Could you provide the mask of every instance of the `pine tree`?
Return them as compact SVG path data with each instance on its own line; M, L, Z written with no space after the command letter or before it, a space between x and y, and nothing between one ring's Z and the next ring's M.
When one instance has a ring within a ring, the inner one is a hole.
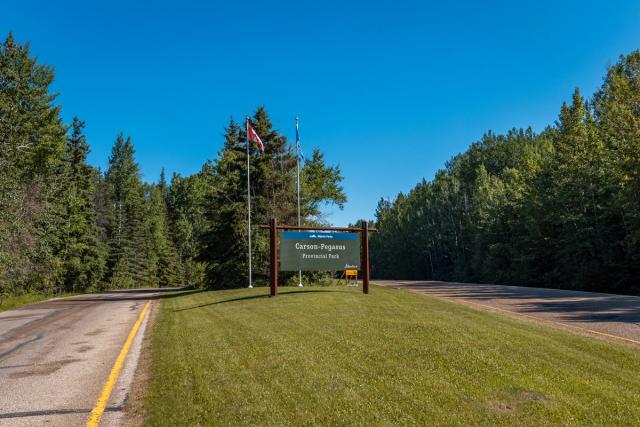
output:
M208 169L205 180L214 191L206 199L205 216L208 223L207 229L201 235L202 249L197 258L207 266L206 275L207 286L215 288L246 286L247 280L248 260L246 162L246 132L232 119L225 129L225 140L224 145L212 169ZM251 166L252 241L254 276L257 283L266 281L268 261L268 246L267 236L257 225L267 223L269 218L275 218L281 223L295 224L297 216L295 185L296 160L286 138L274 130L264 107L259 107L251 120L252 125L265 144L265 152L261 154L255 144L250 144ZM323 203L335 203L341 208L346 199L340 183L342 179L339 168L326 166L321 152L316 150L311 159L307 161L302 170L303 197L301 210L305 223L319 218L320 207Z
M107 279L111 287L134 287L148 284L150 280L146 256L147 255L145 239L146 233L144 221L145 207L144 189L140 177L139 167L134 158L134 148L130 138L125 139L120 132L113 147L105 180L107 188L110 213L109 223L107 229L109 251Z
M622 249L617 265L618 269L622 274L617 281L618 287L629 292L640 293L640 51L637 50L626 56L621 56L617 64L609 68L602 87L594 96L595 119L603 142L607 149L608 173L612 180L612 185L615 190L614 200L610 206L610 216L616 218L619 227L610 231L611 246Z
M65 129L60 118L60 108L54 105L55 95L50 93L50 86L54 79L53 68L37 63L35 58L31 57L29 45L17 43L10 32L4 43L0 44L0 292L20 293L30 288L37 290L54 290L60 274L60 263L52 249L58 238L50 223L56 215L57 206L52 197L55 190L51 184L57 167L62 160L65 140Z
M202 250L199 254L198 260L206 263L206 285L211 288L226 288L240 286L247 282L247 241L246 220L247 216L246 203L246 169L245 136L241 134L241 129L232 118L225 130L225 142L213 169L219 180L219 186L206 202L205 209L205 218L209 224L201 239ZM264 198L256 196L263 189L256 167L256 149L252 146L252 188L255 192L252 201L255 213L264 210ZM254 221L264 220L264 215L254 215ZM254 236L259 235L253 231Z
M160 182L158 185L150 185L148 191L148 198L146 213L145 217L146 221L146 228L147 258L149 274L151 278L150 284L155 286L159 285L164 287L173 286L177 283L178 278L176 274L178 264L176 251L170 237L166 200L163 196L162 185Z
M59 182L59 190L56 197L61 206L62 219L59 230L61 239L58 250L64 266L63 281L62 285L65 290L74 292L97 287L104 274L105 264L106 248L100 239L100 230L97 223L94 202L98 172L86 163L86 158L89 152L89 146L82 131L85 124L75 116L72 126L72 133L68 136L64 160L56 177Z
M187 286L204 287L204 272L205 266L204 262L198 260L202 247L200 240L207 228L207 222L205 218L205 207L216 189L215 174L211 165L207 163L198 174L183 178L174 172L169 189L168 204L169 220L172 238L177 252L178 264L179 282Z
M168 202L168 188L166 178L165 169L164 166L161 170L160 179L158 185L162 199L164 200L165 205L165 207Z
M563 103L557 125L557 133L554 139L555 153L554 158L549 163L551 181L546 191L548 197L544 207L548 220L554 221L553 237L555 249L557 279L585 289L585 284L597 283L603 280L607 273L603 251L607 245L601 240L604 230L602 204L607 198L607 189L604 147L596 132L594 121L589 108L577 88L573 95L571 106Z
M318 149L314 149L310 158L302 165L301 172L301 214L303 218L313 219L316 221L322 221L322 213L321 208L323 204L333 204L342 210L347 200L343 187L340 185L343 177L339 166L327 166L324 159L324 154Z

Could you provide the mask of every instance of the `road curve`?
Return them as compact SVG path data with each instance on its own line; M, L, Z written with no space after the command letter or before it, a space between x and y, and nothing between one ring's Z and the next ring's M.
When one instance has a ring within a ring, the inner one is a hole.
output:
M115 291L45 301L0 313L0 426L83 426L101 393L116 359L147 301L157 299L167 290L159 289ZM138 359L142 338L149 316L148 311L137 333L106 407L101 426L119 425L124 404Z
M640 347L640 297L633 296L543 288L448 282L428 281L376 280L375 284L399 288L463 303L478 308L512 316L541 322L585 335L606 339L610 341Z

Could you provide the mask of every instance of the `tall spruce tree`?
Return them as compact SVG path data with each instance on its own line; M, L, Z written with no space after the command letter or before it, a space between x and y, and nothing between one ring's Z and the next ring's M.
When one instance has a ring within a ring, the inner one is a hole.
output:
M31 55L29 45L17 43L10 32L4 43L0 43L0 293L18 293L30 290L54 290L60 278L61 264L53 248L59 237L55 228L51 226L56 216L57 202L53 197L55 190L52 179L62 159L65 141L65 129L60 118L60 108L54 104L55 94L50 93L50 86L54 79L54 73L51 67L39 64Z
M173 175L168 194L168 205L171 234L177 253L179 282L187 286L198 287L204 286L204 272L206 264L198 260L203 247L200 240L209 226L205 216L205 208L210 203L210 199L217 189L216 176L210 163L206 163L198 174L183 178L177 174Z
M208 287L219 288L243 286L247 284L248 260L246 161L246 133L232 118L225 130L225 141L211 172L209 182L214 191L206 198L205 214L208 225L201 238L202 246L198 259L206 265L206 282ZM264 107L259 107L251 119L252 125L264 143L266 149L262 154L254 144L250 145L251 164L252 230L254 277L258 283L267 279L268 242L266 233L260 231L258 225L266 223L270 218L275 218L281 223L295 224L297 215L296 210L295 175L296 159L284 136L274 129ZM339 167L330 167L325 164L322 153L316 149L313 155L303 166L301 179L303 190L301 212L306 223L319 219L321 207L325 204L336 204L341 208L347 199L340 184L342 178Z
M551 180L547 189L543 190L547 196L543 208L546 212L547 219L553 222L553 235L547 236L554 240L556 260L556 280L572 283L590 284L602 281L608 273L604 253L608 247L602 240L605 229L603 207L607 202L607 186L604 146L598 137L592 115L580 92L576 88L570 105L565 103L561 108L554 142L555 154L547 166L551 168L550 172Z
M211 288L225 288L241 286L247 279L247 241L246 220L247 216L246 197L246 166L245 137L240 128L231 117L229 124L225 129L225 141L214 167L215 173L219 180L219 185L215 192L207 198L205 208L205 217L209 225L201 238L202 249L198 259L206 264L206 285ZM255 147L251 147L252 159L251 165L254 213L264 209L264 198L255 196L263 189L256 165L257 151ZM264 220L265 215L254 215L254 224Z
M164 201L165 205L165 208L168 201L168 187L166 177L165 169L164 166L161 170L160 177L158 184L158 187L160 191L161 196Z
M617 227L612 226L609 232L612 247L622 249L617 262L617 270L622 273L615 282L620 289L640 294L640 51L636 50L628 55L620 57L619 62L609 68L602 87L594 96L594 115L603 142L607 150L608 173L612 180L612 185L615 191L614 200L610 206L610 217L616 218Z
M177 283L178 279L177 270L178 266L177 255L173 242L170 237L166 199L163 193L162 181L157 185L150 185L148 189L147 204L145 217L146 227L146 237L147 269L149 272L149 285L159 285L164 287L173 286Z
M109 286L130 288L148 284L150 280L147 260L145 220L145 201L143 185L140 176L139 167L134 158L134 148L130 138L125 139L121 132L117 137L113 148L105 178L109 208L109 221L107 232L109 249L107 282Z
M71 133L68 137L63 162L56 177L60 189L57 193L57 199L62 205L62 219L59 230L61 240L58 249L64 268L62 285L64 290L75 292L97 287L102 279L105 269L106 247L100 239L100 230L96 220L96 213L94 202L98 172L86 163L86 159L89 152L89 146L82 131L86 124L75 117L72 124Z

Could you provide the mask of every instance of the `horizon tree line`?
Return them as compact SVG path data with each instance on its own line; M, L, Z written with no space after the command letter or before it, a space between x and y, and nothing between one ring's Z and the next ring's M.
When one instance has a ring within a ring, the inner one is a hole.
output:
M243 286L246 282L246 182L245 133L232 118L225 130L224 145L216 157L205 162L200 172L189 176L174 174L168 184L163 168L157 183L146 183L142 179L132 140L122 133L117 134L105 173L86 163L90 147L83 130L85 123L75 116L70 126L64 123L50 87L54 80L54 68L40 63L31 55L29 43L19 44L10 33L0 47L0 297L31 292L59 293L134 287L183 285L214 288ZM265 143L265 153L259 156L252 147L252 212L258 223L272 216L285 223L295 217L295 156L285 137L275 130L264 107L258 107L251 120ZM322 151L316 149L304 163L301 173L303 219L308 225L322 220L321 206L327 203L343 206L346 201L340 167L326 165ZM266 259L267 242L255 226L255 259ZM265 261L256 271L258 282L267 277Z
M634 51L609 67L599 90L586 100L577 88L570 102L562 104L557 122L539 133L526 129L513 129L504 134L487 133L464 152L453 157L430 181L424 180L406 194L401 193L393 200L380 199L374 219L379 231L371 237L373 276L379 278L428 279L494 283L640 294L640 51Z
M379 232L370 236L373 278L438 279L633 293L640 293L640 52L634 51L607 69L601 89L586 100L577 88L570 102L562 105L557 122L537 134L530 129L513 129L502 135L489 132L462 153L452 158L430 181L422 180L414 189L391 200L380 199L374 219ZM105 173L86 163L90 148L80 118L64 124L50 88L55 76L52 67L37 63L28 44L19 44L10 33L0 48L0 296L32 292L79 292L124 287L187 285L214 289L243 286L247 283L246 176L246 132L231 118L225 129L223 145L215 157L205 162L199 172L186 177L175 172L168 183L163 169L157 183L143 183L132 140L121 133L116 137ZM264 107L257 108L250 121L265 143L264 155L251 146L252 212L256 225L274 217L281 223L296 223L295 154L284 136L275 130ZM316 149L304 162L301 173L303 226L322 223L322 207L330 203L342 208L346 202L340 168L326 164L322 151ZM266 281L268 249L267 235L254 226L255 282Z

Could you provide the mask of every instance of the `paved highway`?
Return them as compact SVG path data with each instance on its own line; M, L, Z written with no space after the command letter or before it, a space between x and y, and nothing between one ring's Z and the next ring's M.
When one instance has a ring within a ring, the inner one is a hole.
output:
M512 316L541 322L575 332L634 346L640 346L640 297L632 296L542 288L429 281L410 281L376 280L375 284L405 289L462 303L478 308Z
M0 426L80 426L85 425L100 396L104 396L105 385L126 342L130 341L130 347L106 405L100 426L120 425L123 407L137 364L142 339L153 304L142 313L147 301L158 298L163 289L117 291L51 300L0 313ZM135 335L131 333L137 323L139 329Z

